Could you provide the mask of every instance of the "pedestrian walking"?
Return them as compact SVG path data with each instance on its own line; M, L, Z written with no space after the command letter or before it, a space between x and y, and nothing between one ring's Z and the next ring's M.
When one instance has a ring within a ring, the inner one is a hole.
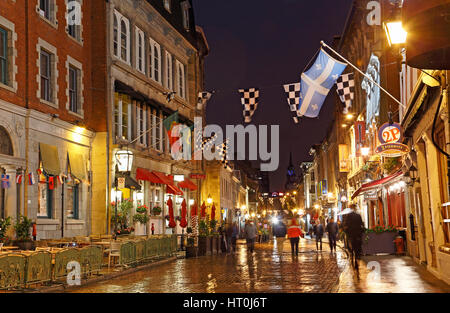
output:
M236 250L237 245L237 241L239 234L239 230L238 226L236 222L233 222L232 226L232 230L231 241L233 253L235 253L237 249Z
M278 254L280 257L281 258L283 250L284 240L285 242L287 232L286 225L281 221L274 225L274 234L276 238L277 246L277 250Z
M254 252L254 247L256 238L258 235L256 226L253 221L247 221L245 226L244 233L247 243L247 247L249 252L252 253Z
M330 218L328 223L326 227L326 231L328 234L328 238L331 252L333 252L333 248L335 253L336 251L336 244L338 233L339 232L338 225L334 220L333 218Z
M358 261L360 258L362 251L362 236L365 230L363 222L361 216L356 212L357 208L356 204L352 204L349 208L353 211L347 215L344 220L343 227L347 237L352 259L352 263L357 271L359 271L359 266Z
M300 227L296 219L297 218L292 218L291 222L288 228L288 236L290 240L291 246L291 251L293 256L294 254L298 256L298 251L299 241L302 234L301 228Z
M321 219L318 219L313 228L313 231L315 235L316 239L316 247L318 252L319 250L319 242L320 244L320 251L322 251L322 239L324 232L324 228L320 220Z
M225 234L227 246L227 253L230 253L232 249L232 240L233 230L233 226L231 223L227 223L225 229Z

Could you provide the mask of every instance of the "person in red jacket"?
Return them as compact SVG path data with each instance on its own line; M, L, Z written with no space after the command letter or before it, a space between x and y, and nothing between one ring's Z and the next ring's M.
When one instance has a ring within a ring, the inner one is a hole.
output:
M298 257L298 252L299 240L302 234L301 228L300 227L296 219L297 218L293 218L288 228L288 236L290 240L292 253L293 254L295 253Z

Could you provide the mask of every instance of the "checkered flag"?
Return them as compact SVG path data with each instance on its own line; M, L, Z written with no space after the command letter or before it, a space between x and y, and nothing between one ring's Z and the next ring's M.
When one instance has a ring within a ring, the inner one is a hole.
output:
M229 141L227 138L221 145L217 147L219 155L222 157L221 161L225 168L227 168L228 165L227 154L228 147Z
M345 105L345 107L343 113L346 114L348 113L348 109L352 106L352 102L354 99L355 84L354 77L354 73L348 73L350 74L345 74L340 76L336 82L337 90L337 92L341 100Z
M198 97L197 109L200 110L202 110L205 106L206 104L210 99L212 95L211 93L207 92L199 92Z
M300 90L301 84L299 83L294 83L292 84L288 84L284 85L284 89L286 93L288 104L290 108L291 112L294 112L293 117L295 123L298 123L298 118L301 117L300 110L299 112L298 108L300 101Z
M257 88L251 88L249 89L239 89L239 93L241 94L241 102L244 107L244 109L243 114L245 123L250 123L253 115L257 108L259 100L259 89Z

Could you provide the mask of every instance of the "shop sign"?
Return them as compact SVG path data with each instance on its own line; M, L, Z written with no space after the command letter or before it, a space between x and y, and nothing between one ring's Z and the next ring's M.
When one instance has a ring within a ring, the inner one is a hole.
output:
M408 146L400 143L388 143L380 145L376 148L375 153L382 155L380 156L389 157L398 157L406 154L410 152L410 150Z
M376 200L378 199L377 192L375 191L373 192L366 192L364 195L364 200Z
M119 177L118 180L118 189L125 189L125 177Z
M340 144L339 147L339 168L340 172L349 172L350 170L350 161L348 158L348 145L342 144Z
M319 195L327 195L328 191L327 193L327 180L324 180L319 182Z
M201 180L206 179L206 175L204 174L190 174L190 178L193 179L199 179Z
M401 126L397 123L389 124L390 123L386 123L382 126L381 126L378 132L378 137L380 144L400 143L402 140L402 130Z

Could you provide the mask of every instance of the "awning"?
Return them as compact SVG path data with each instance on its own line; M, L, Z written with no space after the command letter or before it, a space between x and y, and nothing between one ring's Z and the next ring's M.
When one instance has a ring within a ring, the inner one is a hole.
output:
M403 173L404 172L400 171L399 172L381 179L370 182L371 183L363 184L352 196L352 200L360 194L367 191L374 189L379 187L402 175Z
M136 179L139 180L149 181L149 182L157 184L163 184L165 183L152 172L148 170L140 168L137 168L136 175Z
M80 180L85 180L86 178L86 169L84 157L83 155L69 151L69 155L70 171L71 175Z
M58 151L56 146L53 146L42 143L40 143L40 157L42 162L42 166L45 173L49 175L57 176L61 173L59 161Z
M181 188L189 189L189 190L193 191L197 190L197 185L193 183L193 182L186 178L185 179L185 180L181 182L178 183L178 187Z
M167 185L166 192L167 193L177 195L183 195L183 191L178 188L178 187L174 185L173 180L168 176L162 173L158 172L151 172L163 182L161 183Z

